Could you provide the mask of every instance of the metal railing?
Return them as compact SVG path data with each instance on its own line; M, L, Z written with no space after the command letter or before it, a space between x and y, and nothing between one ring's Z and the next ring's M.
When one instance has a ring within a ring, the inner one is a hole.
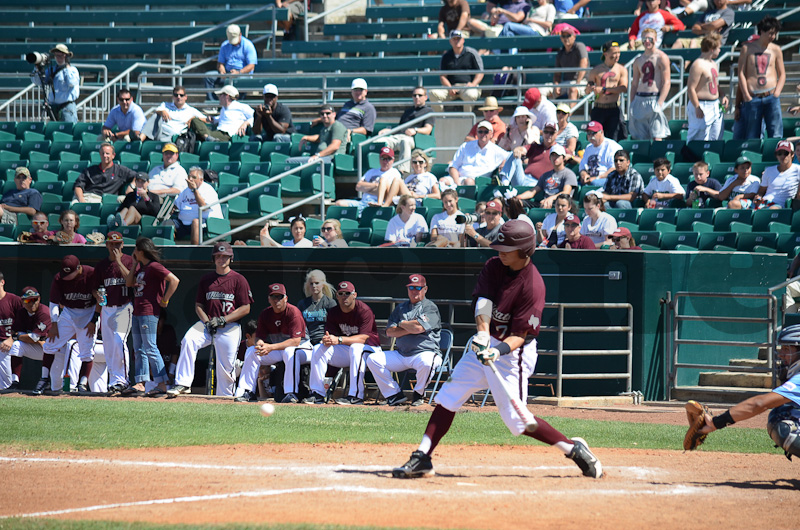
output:
M342 10L355 3L361 2L363 0L349 0L349 1L334 8L315 15L311 17L307 16L310 14L306 9L306 16L303 17L304 21L304 41L308 41L308 36L309 34L308 29L310 24L327 16ZM276 25L273 25L273 31L274 33L277 29ZM297 54L293 54L294 57Z

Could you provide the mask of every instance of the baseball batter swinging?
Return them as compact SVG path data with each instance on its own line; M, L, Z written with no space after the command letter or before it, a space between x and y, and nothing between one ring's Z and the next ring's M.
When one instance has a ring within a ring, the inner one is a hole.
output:
M408 462L392 471L395 478L415 478L434 475L431 456L439 442L449 429L456 412L471 395L488 387L491 391L503 421L514 435L525 434L550 445L554 445L577 464L585 476L596 478L602 477L602 465L581 438L569 439L542 419L537 418L538 426L533 432L526 432L526 420L516 412L501 385L514 390L522 403L527 403L527 381L535 368L537 357L536 341L545 300L544 282L530 258L537 244L533 228L523 221L513 220L503 224L496 241L491 245L500 253L485 264L472 295L477 333L471 339L471 346L459 361L450 378L435 397L437 405L431 416L421 443ZM490 362L495 364L502 381L491 371Z

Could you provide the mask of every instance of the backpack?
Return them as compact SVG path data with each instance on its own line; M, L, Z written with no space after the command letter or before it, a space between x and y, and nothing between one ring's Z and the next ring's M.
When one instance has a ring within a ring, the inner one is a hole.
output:
M185 133L181 134L175 141L175 143L179 151L179 152L183 152L194 153L197 142L197 138L196 134L192 129L188 129Z
M209 169L204 169L204 181L210 184L216 188L218 186L219 178L218 174L216 171Z
M515 88L518 83L518 78L517 74L511 71L504 71L494 75L493 81L492 85L508 85L510 88L505 88L495 89L492 93L493 96L499 99L505 97L516 97L516 92Z

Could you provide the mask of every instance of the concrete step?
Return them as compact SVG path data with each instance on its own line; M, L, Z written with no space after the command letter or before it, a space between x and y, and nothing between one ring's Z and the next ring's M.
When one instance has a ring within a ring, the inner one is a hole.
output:
M759 374L735 372L701 372L699 375L699 386L733 387L738 388L758 388L771 389L772 385L771 374Z
M768 364L766 360L756 359L731 359L729 362L729 366L746 367L762 367L766 368Z
M731 404L735 404L753 396L765 393L768 390L761 388L742 388L712 387L691 386L689 387L679 387L672 390L672 399L683 402L690 400L695 400L702 403Z

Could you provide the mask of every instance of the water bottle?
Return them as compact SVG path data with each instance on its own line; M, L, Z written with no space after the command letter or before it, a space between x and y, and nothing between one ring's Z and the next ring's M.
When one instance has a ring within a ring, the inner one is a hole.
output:
M99 305L102 306L106 306L107 304L107 292L105 287L100 287L98 290L98 295L99 295L101 299Z
M63 385L62 390L65 392L70 392L71 390L71 383L69 374L65 374L64 378L63 379Z

